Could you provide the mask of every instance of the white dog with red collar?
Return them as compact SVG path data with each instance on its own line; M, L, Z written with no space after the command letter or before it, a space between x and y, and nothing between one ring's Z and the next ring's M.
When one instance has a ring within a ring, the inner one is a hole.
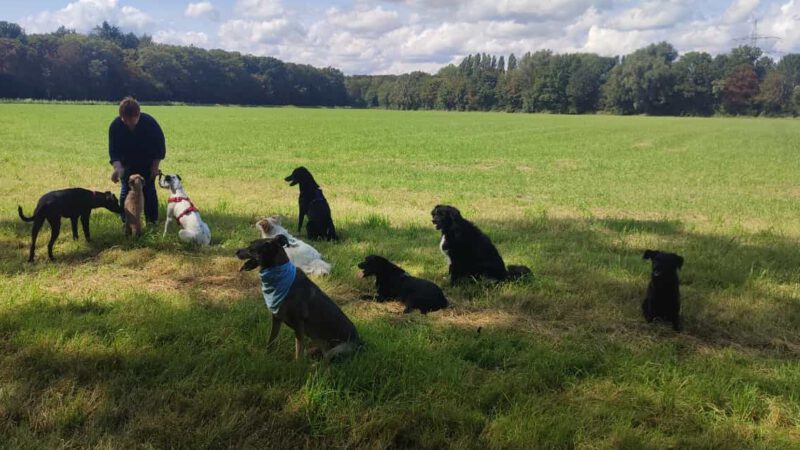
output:
M210 244L211 239L210 230L206 223L202 221L199 211L191 201L183 188L180 176L176 174L168 175L163 176L159 174L159 187L170 189L170 195L167 206L167 214L164 231L164 237L167 234L169 225L174 218L182 228L179 232L179 238L184 242L194 242L200 245L206 246Z

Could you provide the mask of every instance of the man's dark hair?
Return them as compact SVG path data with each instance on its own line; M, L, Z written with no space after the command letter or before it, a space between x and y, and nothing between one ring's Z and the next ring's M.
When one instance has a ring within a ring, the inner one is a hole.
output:
M119 116L126 118L132 118L136 117L140 115L140 106L138 102L131 96L127 96L120 102L119 109Z

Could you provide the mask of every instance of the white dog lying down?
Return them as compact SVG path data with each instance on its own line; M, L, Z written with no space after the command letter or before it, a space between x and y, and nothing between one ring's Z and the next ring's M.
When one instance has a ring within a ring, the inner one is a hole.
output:
M174 174L165 176L162 178L159 174L159 184L162 188L166 188L170 189L170 196L168 201L164 231L164 236L166 236L169 226L173 218L182 228L179 232L179 238L184 242L194 242L201 245L206 246L210 244L211 238L209 227L202 220L200 216L199 211L190 200L182 186L180 175Z
M291 262L302 270L307 274L314 275L326 275L330 273L331 265L323 260L321 255L318 251L308 244L292 236L280 223L280 218L275 216L260 219L255 226L259 231L262 238L273 238L278 235L284 235L287 239L289 244L284 249Z

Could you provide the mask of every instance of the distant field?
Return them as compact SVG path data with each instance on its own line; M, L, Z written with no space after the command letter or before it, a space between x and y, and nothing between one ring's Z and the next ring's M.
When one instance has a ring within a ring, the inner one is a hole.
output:
M40 194L69 185L114 191L107 159L107 126L116 113L113 105L0 104L0 448L208 448L626 448L683 449L800 448L800 124L797 120L666 118L226 107L143 107L160 121L167 136L168 156L161 169L181 174L188 192L212 229L213 247L203 251L180 245L175 227L163 240L159 229L134 242L124 239L118 219L105 210L92 214L93 243L71 241L68 224L55 248L57 263L46 262L47 226L40 236L36 265L25 263L31 227L17 218L18 203L30 215ZM253 220L266 214L283 214L290 231L296 227L297 191L282 180L298 164L309 168L323 187L343 242L315 245L335 266L332 276L316 280L353 319L367 344L360 354L329 366L293 360L293 337L282 329L277 350L265 351L270 322L254 273L240 274L232 251L256 236ZM436 203L452 203L490 235L508 264L528 264L537 276L531 281L496 286L450 287L429 212ZM401 314L402 305L358 301L372 285L356 278L356 263L367 253L378 253L443 286L453 308L426 316ZM640 257L647 247L681 253L685 332L676 335L666 324L645 324L639 310L649 275L649 264Z

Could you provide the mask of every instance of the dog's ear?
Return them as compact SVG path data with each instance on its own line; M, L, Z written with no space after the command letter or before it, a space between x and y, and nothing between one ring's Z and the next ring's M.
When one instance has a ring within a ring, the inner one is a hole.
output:
M181 179L180 175L177 174L175 175L179 181L182 181L182 177Z
M240 267L239 271L250 271L258 267L259 265L258 261L254 259L249 259L245 261L245 263Z
M684 258L682 256L678 255L676 255L677 257L677 268L680 269L682 268L684 262Z
M279 234L272 240L277 243L281 246L284 247L289 245L289 242L286 236L282 234Z
M657 251L646 249L643 255L643 259L653 259L656 255L658 253Z
M446 214L449 218L453 219L457 219L461 217L461 213L460 212L457 208L450 206L446 208L445 207Z

